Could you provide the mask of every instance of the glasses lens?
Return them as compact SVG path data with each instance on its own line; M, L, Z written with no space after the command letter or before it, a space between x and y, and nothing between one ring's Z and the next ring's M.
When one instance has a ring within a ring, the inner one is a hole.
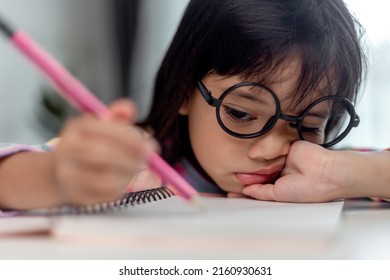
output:
M259 85L253 84L248 85L241 85L226 93L222 98L221 105L219 108L219 117L223 125L229 130L237 134L246 135L257 133L268 128L271 123L275 120L274 116L276 115L277 109L276 103L271 92Z
M348 109L350 105L347 100L329 98L323 100L310 108L304 115L299 129L303 139L316 144L326 145L331 143L344 137L344 132L348 131L352 117L349 112Z

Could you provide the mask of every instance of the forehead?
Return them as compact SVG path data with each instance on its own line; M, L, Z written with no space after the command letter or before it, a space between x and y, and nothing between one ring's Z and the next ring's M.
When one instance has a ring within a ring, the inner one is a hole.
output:
M295 109L293 107L306 108L310 104L319 98L325 95L325 91L321 89L325 88L325 83L322 81L314 81L318 85L313 89L312 89L307 92L302 91L306 91L305 86L302 85L302 65L300 60L296 59L294 59L285 62L275 69L269 77L259 82L264 84L274 92L280 101L282 108L286 106L286 109Z
M306 108L310 104L322 96L329 94L325 81L313 81L316 85L314 89L304 93L300 92L301 84L300 85L302 67L301 60L295 57L283 62L266 74L262 73L257 73L247 77L243 77L239 75L231 76L224 76L213 73L209 74L204 80L205 84L212 93L214 97L219 98L222 93L230 87L244 81L257 82L271 89L280 101L282 109L286 111L295 111Z

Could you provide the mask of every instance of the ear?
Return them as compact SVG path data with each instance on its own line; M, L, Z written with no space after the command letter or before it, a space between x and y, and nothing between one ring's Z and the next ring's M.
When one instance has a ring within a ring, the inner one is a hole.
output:
M184 116L188 115L188 98L186 98L179 109L179 111L178 111L180 115Z

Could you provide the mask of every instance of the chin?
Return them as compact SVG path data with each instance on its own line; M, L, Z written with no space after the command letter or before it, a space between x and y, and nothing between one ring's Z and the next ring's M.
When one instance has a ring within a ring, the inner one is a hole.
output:
M242 188L244 187L240 186L235 185L237 186L221 185L223 186L219 185L221 189L225 191L226 192L238 193L242 193Z

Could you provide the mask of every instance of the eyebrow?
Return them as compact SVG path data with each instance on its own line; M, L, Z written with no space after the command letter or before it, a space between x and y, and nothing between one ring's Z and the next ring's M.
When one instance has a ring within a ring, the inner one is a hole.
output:
M265 102L267 101L263 98L257 98L252 94L245 92L238 91L237 94L240 97L247 99L250 101L257 102L255 103L262 104L267 104L270 102Z
M309 113L305 115L307 116L316 117L320 118L325 119L329 116L329 113L324 112L326 111L321 111L317 113L318 112L309 111Z

